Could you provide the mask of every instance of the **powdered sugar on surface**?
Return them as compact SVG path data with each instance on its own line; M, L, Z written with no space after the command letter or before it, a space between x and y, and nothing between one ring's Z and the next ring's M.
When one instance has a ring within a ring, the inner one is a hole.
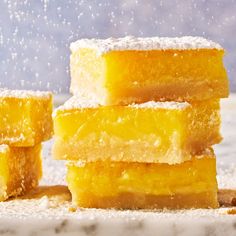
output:
M1 145L0 146L0 153L1 153L5 152L8 148L8 145L3 144Z
M72 52L74 52L81 48L88 48L95 49L99 55L105 54L111 51L115 51L136 50L138 51L143 50L172 50L170 49L179 50L190 50L207 49L211 49L224 50L219 44L207 39L200 37L187 36L181 37L172 37L174 38L166 37L152 37L144 38L129 36L121 38L94 39L80 39L75 42L71 43L70 48Z
M16 98L42 98L49 99L52 95L52 93L51 92L41 91L23 90L10 90L2 88L0 88L0 98L3 97L3 98L7 97Z
M60 106L53 112L53 116L54 116L60 111L64 111L77 109L90 108L97 108L101 105L95 100L92 100L92 99L88 101L88 100L83 98L79 96L74 96L70 98L64 103L64 104Z
M96 100L88 100L77 96L73 96L63 104L63 105L59 107L54 111L54 115L57 114L58 111L64 111L76 109L95 108L97 108L101 106ZM139 104L132 104L127 106L127 107L141 109L149 108L158 109L172 109L170 110L179 109L184 109L191 105L190 104L186 102L160 102L150 101L148 102L147 102Z
M190 106L190 104L186 102L160 102L151 101L147 102L139 104L133 104L129 105L129 107L138 108L144 108L163 109L169 109L173 110L177 109L177 110L181 109L185 109L186 107Z

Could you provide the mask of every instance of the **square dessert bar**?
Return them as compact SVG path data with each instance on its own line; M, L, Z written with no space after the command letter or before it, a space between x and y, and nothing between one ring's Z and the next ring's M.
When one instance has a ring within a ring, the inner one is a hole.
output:
M10 147L7 145L0 145L0 201L4 201L10 197L22 195L24 193L37 186L40 179L42 175L41 150L41 146L40 144L33 147L21 148L23 147Z
M219 131L220 127L219 100L212 100L200 102L196 102L191 105L186 102L150 102L125 106L101 106L95 102L88 102L76 97L72 97L62 106L57 109L54 114L54 120L55 142L53 148L53 155L55 159L74 160L81 160L89 162L102 160L130 162L165 163L173 164L182 162L191 159L191 155L221 141L221 136Z
M0 144L7 144L11 146L18 146L20 147L33 146L51 138L53 134L52 109L52 94L49 92L43 92L12 90L0 89Z
M101 161L88 163L86 162L68 162L67 182L72 195L73 203L79 207L104 208L133 209L155 209L168 208L172 209L191 208L214 208L218 207L217 194L216 167L215 157L213 151L209 149L198 155L192 157L190 161L174 165L155 163L135 163L117 162Z
M203 100L227 97L229 93L229 89L227 75L223 63L224 50L220 45L206 39L198 37L164 38L157 37L149 38L145 38L125 37L116 39L110 38L104 40L100 39L85 39L79 40L71 44L70 70L71 72L71 92L88 99L95 99L102 105L112 105L121 104L126 105L134 102L139 103L153 100L156 101L188 101Z

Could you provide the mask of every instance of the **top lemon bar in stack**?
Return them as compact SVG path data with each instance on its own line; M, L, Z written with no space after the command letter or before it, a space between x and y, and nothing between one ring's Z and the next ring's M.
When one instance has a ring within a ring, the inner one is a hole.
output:
M102 105L126 105L132 103L143 103L151 100L158 101L186 101L190 102L195 101L222 98L227 97L229 93L229 89L227 75L223 63L224 49L218 44L206 39L199 37L189 37L191 36L176 38L159 37L145 38L138 38L128 37L115 39L109 38L104 40L100 39L85 39L79 40L71 44L71 57L70 61L71 77L71 93L81 96L90 100L96 100Z

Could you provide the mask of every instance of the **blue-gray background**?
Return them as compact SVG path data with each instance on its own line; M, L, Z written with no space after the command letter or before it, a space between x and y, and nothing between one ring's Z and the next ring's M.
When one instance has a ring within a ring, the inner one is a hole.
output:
M191 35L204 36L220 43L227 51L225 62L231 83L231 91L236 91L236 82L234 78L236 74L236 0L165 0L161 1L149 0L109 0L80 1L52 0L0 0L0 86L9 88L51 90L64 93L68 92L70 80L68 71L69 57L69 46L70 42L86 37L98 37L103 38L129 35L142 36L174 36Z

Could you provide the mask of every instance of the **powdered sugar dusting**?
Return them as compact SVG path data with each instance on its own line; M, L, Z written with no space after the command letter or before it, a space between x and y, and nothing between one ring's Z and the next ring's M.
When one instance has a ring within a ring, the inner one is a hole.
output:
M0 153L6 152L7 148L8 150L8 145L3 144L1 145L0 146Z
M85 163L88 163L88 161L79 160L77 161L66 161L66 165L67 167L72 166L83 167L87 164Z
M4 97L19 98L40 98L49 99L52 95L52 93L51 92L41 91L23 90L16 90L0 89L0 97Z
M133 104L129 105L129 107L138 108L145 108L162 109L171 109L175 110L175 109L179 110L180 109L184 109L189 106L190 106L190 104L186 102L161 102L149 101L149 102L138 104Z
M96 100L89 100L76 96L74 96L69 99L69 100L65 102L65 104L59 107L54 111L54 114L55 116L58 111L63 111L76 109L91 108L97 108L101 106ZM126 106L129 107L140 109L148 108L157 109L184 109L191 105L190 104L186 102L160 102L150 101L145 103L139 104L133 104Z
M54 117L58 111L63 111L76 109L89 108L96 108L100 106L100 105L96 100L92 100L84 99L83 97L77 96L73 96L68 100L61 106L56 109L53 113Z
M213 148L207 148L200 153L196 155L194 155L194 158L198 159L207 158L216 158Z
M166 37L156 37L142 38L130 36L126 36L128 37L120 38L94 39L82 39L75 42L71 43L70 48L72 52L76 51L80 48L91 48L97 50L98 54L101 55L107 53L111 51L137 50L169 50L173 49L178 50L187 50L208 49L212 49L223 50L223 48L218 44L210 40L200 37L185 36L183 37L172 37L174 38Z

